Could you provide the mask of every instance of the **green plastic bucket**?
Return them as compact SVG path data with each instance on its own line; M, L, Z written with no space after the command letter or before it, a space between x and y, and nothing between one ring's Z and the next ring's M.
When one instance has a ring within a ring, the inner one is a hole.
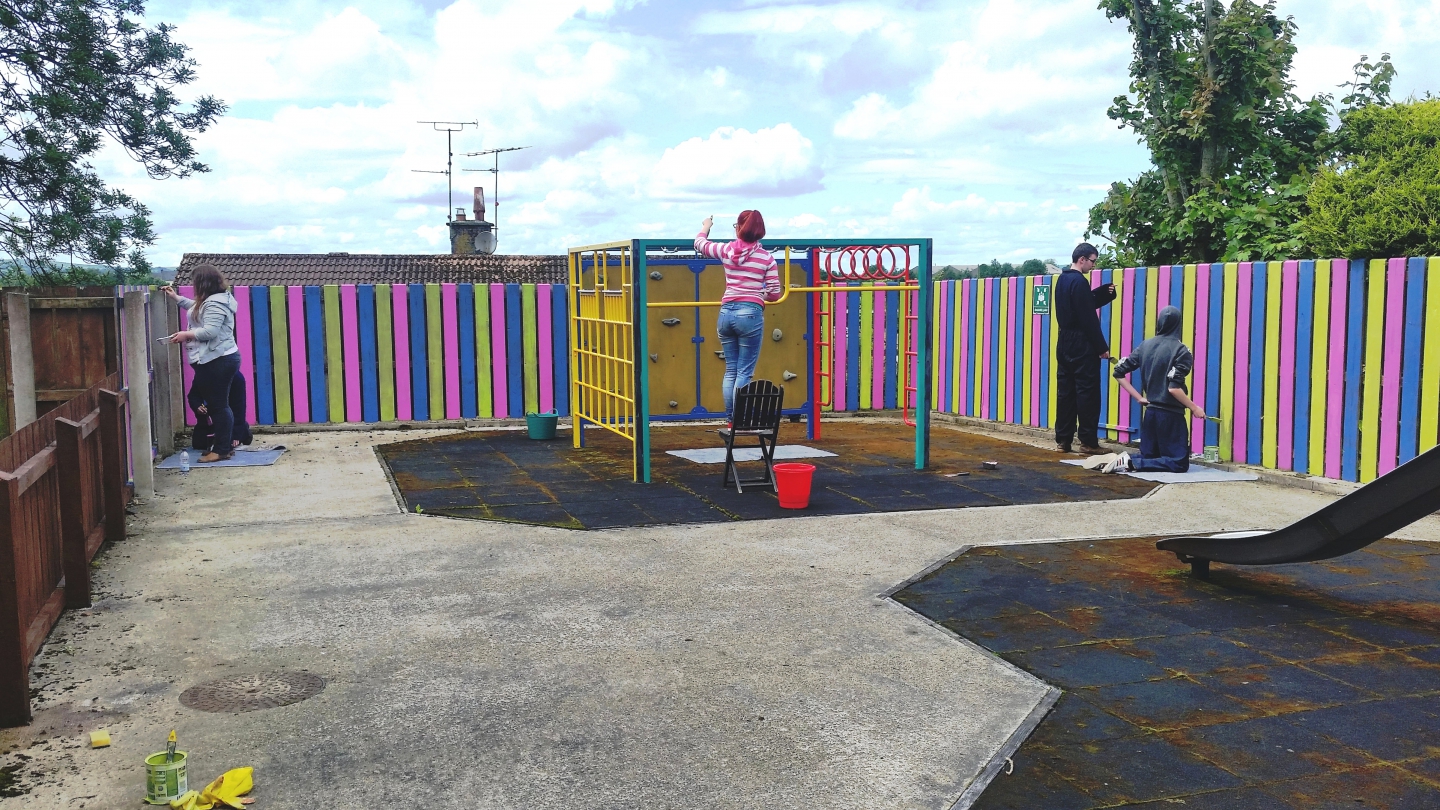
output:
M526 413L528 437L533 440L553 440L556 436L556 431L558 423L558 412L553 411L546 413Z
M161 752L150 755L145 761L147 771L146 782L147 792L145 802L154 805L166 805L188 791L187 764L187 752L177 751L172 761L166 762L167 752Z

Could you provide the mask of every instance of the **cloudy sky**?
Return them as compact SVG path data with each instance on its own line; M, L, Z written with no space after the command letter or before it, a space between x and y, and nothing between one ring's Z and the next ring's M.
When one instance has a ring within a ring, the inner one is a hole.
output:
M457 205L468 205L471 186L492 184L491 174L458 171L492 165L462 153L497 147L531 146L501 159L500 253L559 253L567 246L643 236L690 237L705 214L715 214L721 235L742 208L762 209L772 234L805 237L931 236L942 263L1066 256L1083 231L1086 210L1113 180L1131 177L1148 165L1145 150L1104 116L1109 99L1126 89L1130 42L1122 25L1108 22L1092 0L976 0L807 3L754 0L268 0L245 2L162 0L148 5L149 20L173 23L200 64L191 92L215 94L230 105L229 115L197 141L211 174L151 183L112 153L98 167L152 208L160 237L150 256L159 266L175 265L183 252L446 252L444 176L412 171L444 169L445 138L420 120L477 121L455 138ZM1440 89L1440 0L1280 0L1280 12L1297 18L1301 47L1295 76L1303 95L1333 90L1361 54L1393 53L1401 95Z

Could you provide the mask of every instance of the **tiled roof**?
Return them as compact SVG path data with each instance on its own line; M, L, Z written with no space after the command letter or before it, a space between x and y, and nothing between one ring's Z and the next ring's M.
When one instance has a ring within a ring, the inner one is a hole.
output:
M230 254L186 253L176 272L176 284L190 284L192 268L208 262L218 268L232 285L286 285L436 283L565 283L567 276L567 258L562 255L393 255L334 253L320 254Z

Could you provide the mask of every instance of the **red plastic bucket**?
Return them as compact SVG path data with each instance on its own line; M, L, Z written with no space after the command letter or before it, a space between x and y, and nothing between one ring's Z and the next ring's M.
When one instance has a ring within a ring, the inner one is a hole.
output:
M815 465L802 463L778 463L773 466L776 479L779 504L782 508L801 509L808 507Z

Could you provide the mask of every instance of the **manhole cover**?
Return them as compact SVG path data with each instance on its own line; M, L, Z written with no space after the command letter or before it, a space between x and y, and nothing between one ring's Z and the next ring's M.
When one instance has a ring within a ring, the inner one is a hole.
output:
M321 692L326 685L324 679L312 673L273 672L226 678L191 687L180 695L180 702L187 707L207 712L237 713L289 705L305 700Z

